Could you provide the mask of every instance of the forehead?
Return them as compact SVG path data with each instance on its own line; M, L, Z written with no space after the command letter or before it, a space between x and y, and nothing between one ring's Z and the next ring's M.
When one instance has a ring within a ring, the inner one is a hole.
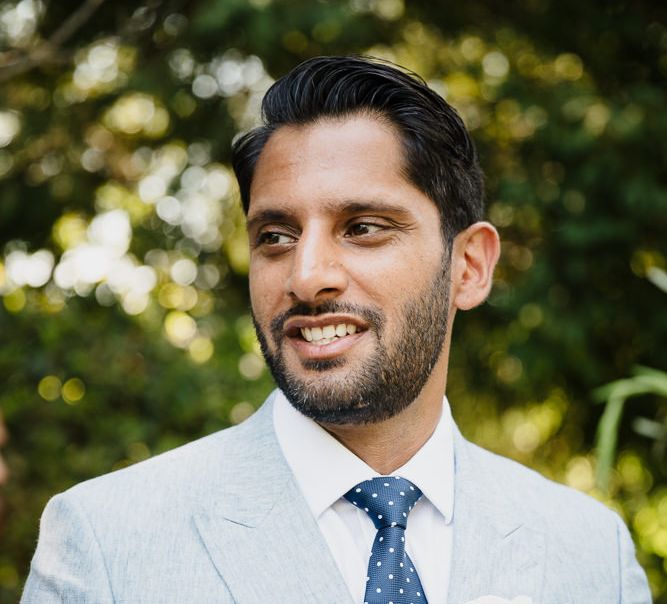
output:
M288 205L308 210L321 203L335 206L336 202L381 200L387 202L423 195L404 176L403 149L399 135L393 126L382 118L357 115L351 117L325 120L305 125L290 125L279 128L268 141L258 159L250 191L249 218L267 206Z

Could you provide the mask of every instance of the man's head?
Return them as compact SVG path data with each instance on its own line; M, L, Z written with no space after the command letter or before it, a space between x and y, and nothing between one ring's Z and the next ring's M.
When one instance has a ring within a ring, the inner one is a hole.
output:
M482 183L474 148L456 112L420 81L386 64L357 58L321 58L303 64L272 86L263 102L265 125L239 139L234 148L234 163L247 216L251 250L250 289L254 320L262 348L276 381L297 408L320 422L332 424L374 423L395 416L410 406L418 397L441 398L446 374L449 328L456 308L474 307L487 294L497 251L497 237L491 226L479 221L482 210Z
M358 57L334 57L316 57L299 65L270 88L261 104L264 124L236 140L233 151L233 166L239 183L242 203L247 214L250 202L250 191L257 161L266 143L275 131L284 125L305 125L328 119L340 119L356 114L372 115L393 125L400 138L403 149L403 170L406 178L435 203L438 209L445 239L450 242L457 233L483 218L483 178L474 144L457 112L415 74L403 71L385 61Z

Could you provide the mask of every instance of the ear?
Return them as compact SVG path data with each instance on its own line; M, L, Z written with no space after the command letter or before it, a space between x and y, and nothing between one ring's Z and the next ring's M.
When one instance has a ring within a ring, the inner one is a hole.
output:
M469 310L479 305L487 298L492 286L493 272L500 254L500 243L499 236L495 228L489 222L477 222L458 234L454 241L452 251L452 293L451 300L455 308L462 310Z

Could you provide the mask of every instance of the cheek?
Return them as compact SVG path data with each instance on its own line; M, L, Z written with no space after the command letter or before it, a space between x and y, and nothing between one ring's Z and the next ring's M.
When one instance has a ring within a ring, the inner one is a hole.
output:
M282 291L279 279L271 278L270 273L263 271L255 271L251 270L249 274L249 289L251 306L256 319L261 322L265 322L267 316L276 311L275 307L282 295Z
M441 262L439 254L432 251L400 250L396 249L366 258L361 262L348 263L348 272L353 283L375 301L391 306L395 306L394 302L402 299L414 297L416 293L424 289L441 269Z
M261 281L252 271L249 274L249 290L251 306L256 317L259 318L262 312L262 309L265 303L264 300L266 294L266 290Z

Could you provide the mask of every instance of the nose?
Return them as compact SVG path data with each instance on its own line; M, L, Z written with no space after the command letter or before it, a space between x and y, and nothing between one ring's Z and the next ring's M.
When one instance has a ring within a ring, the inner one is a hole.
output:
M345 291L348 285L348 277L342 262L341 252L337 245L335 240L322 229L312 229L303 231L296 246L291 269L286 285L289 295L296 301L309 304L317 304L329 299L338 297Z

